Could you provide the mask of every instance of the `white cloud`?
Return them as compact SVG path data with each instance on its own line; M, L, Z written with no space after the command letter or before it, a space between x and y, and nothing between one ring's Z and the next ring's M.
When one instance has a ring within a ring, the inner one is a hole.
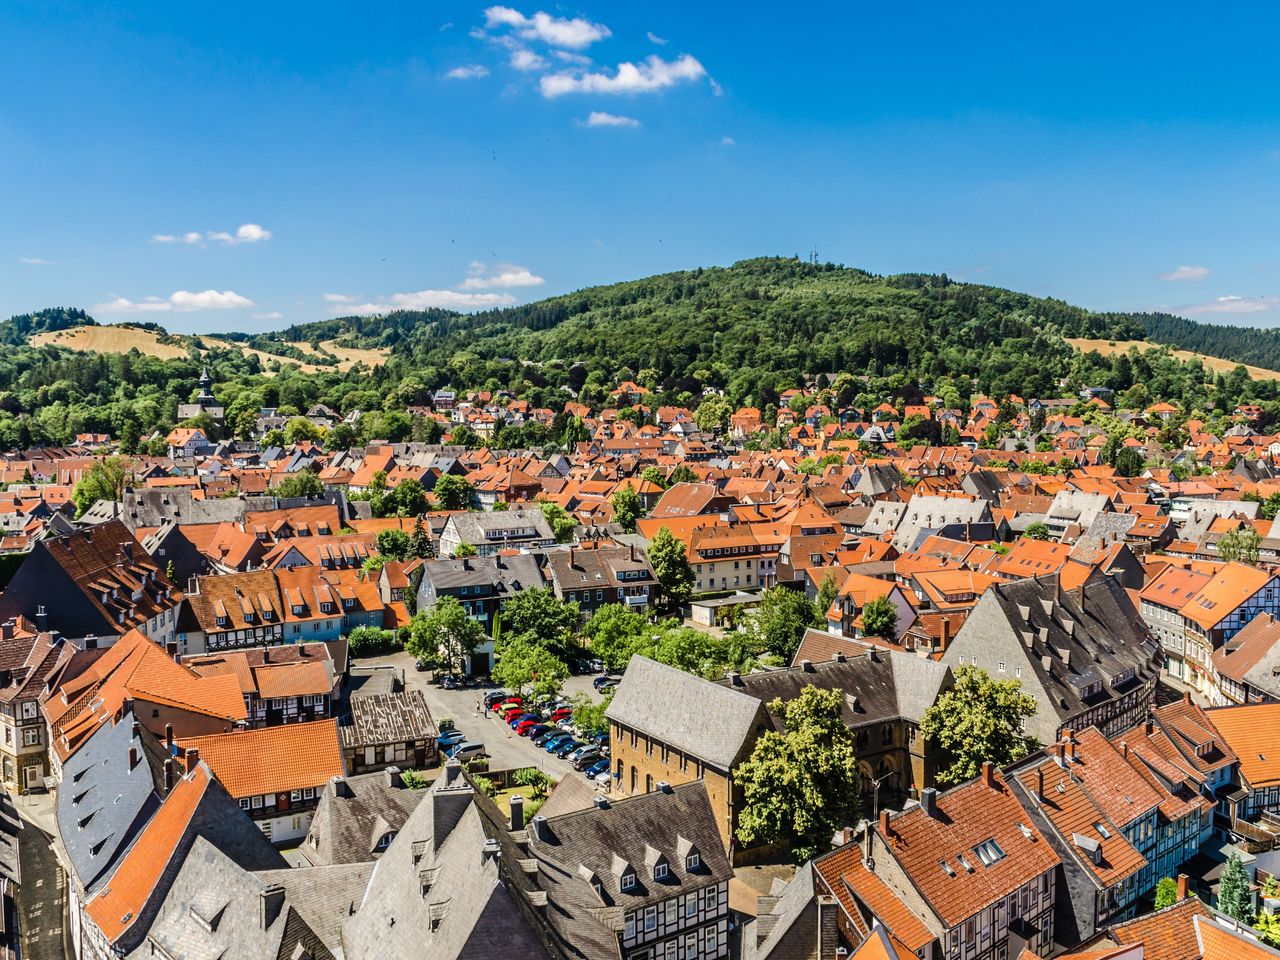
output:
M281 311L271 311L269 312L252 314L250 319L259 320L276 320L283 319L284 315Z
M723 136L720 142L722 146L734 146L736 142L732 137L728 136Z
M527 72L544 69L548 65L548 61L543 57L526 48L521 47L513 50L510 57L510 64L514 69Z
M1202 266L1180 265L1174 270L1157 275L1159 280L1166 281L1175 281L1198 280L1208 277L1211 272L1209 268Z
M595 72L580 73L564 72L543 76L539 82L544 97L551 98L572 93L629 94L656 92L682 82L696 80L706 75L705 68L693 56L685 54L672 61L667 61L653 54L640 64L628 62L620 63L613 75Z
M601 111L592 111L585 122L586 126L591 127L640 127L640 121L631 117L613 114Z
M335 303L351 303L356 301L358 297L339 293L327 292L322 296L326 302Z
M446 73L446 78L457 79L471 79L486 77L490 72L488 68L482 65L476 64L457 67L450 70Z
M492 6L485 10L487 28L492 28L504 26L510 27L520 36L529 40L540 40L552 46L573 49L581 49L612 35L609 27L580 18L558 18L541 11L535 12L531 18L512 8L503 6Z
M591 58L583 55L563 50L556 50L554 53L555 57L563 62L581 66L589 66L592 62Z
M710 85L714 96L719 97L723 95L723 88L713 77L710 81Z
M416 310L439 308L466 311L509 305L515 302L515 297L510 294L480 293L466 293L450 290L423 290L409 293L397 293L378 301L331 308L330 312L336 315L363 315L382 314L397 310Z
M47 266L52 265L52 261L43 258L35 257L19 257L17 261L25 265L36 266Z
M152 237L154 242L168 244L178 243L190 245L202 245L205 241L216 242L226 245L234 245L244 243L255 243L269 239L273 235L270 231L255 223L246 223L239 226L234 233L223 231L208 231L204 232L192 231L181 234L157 234Z
M1226 295L1206 303L1196 304L1182 307L1179 312L1191 315L1211 313L1230 314L1249 314L1263 312L1274 308L1280 304L1280 297L1266 297L1248 298L1235 295Z
M182 290L176 291L167 298L148 297L136 302L121 296L93 307L94 312L105 313L182 312L192 312L208 310L237 309L254 306L252 301L230 290L224 291L210 289L198 292Z
M460 286L461 290L504 289L539 286L545 283L543 278L532 273L528 268L512 264L497 264L491 267L483 263L476 261L469 265L469 275Z
M668 43L667 39L661 37L650 31L646 35L648 40L655 45L664 46Z

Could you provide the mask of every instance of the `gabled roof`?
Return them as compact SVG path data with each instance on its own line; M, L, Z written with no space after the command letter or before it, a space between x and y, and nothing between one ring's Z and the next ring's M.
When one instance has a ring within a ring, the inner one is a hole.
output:
M711 683L679 669L662 664L642 656L633 656L606 714L609 720L636 730L693 756L722 771L729 771L740 756L765 713L763 705L754 697L736 689Z
M1252 789L1280 784L1280 744L1275 733L1280 723L1280 702L1266 703L1208 709L1206 715L1238 758L1240 773Z
M196 749L229 793L236 798L283 792L309 787L324 786L333 776L342 776L343 766L335 719L316 721L190 738L178 742L181 750Z

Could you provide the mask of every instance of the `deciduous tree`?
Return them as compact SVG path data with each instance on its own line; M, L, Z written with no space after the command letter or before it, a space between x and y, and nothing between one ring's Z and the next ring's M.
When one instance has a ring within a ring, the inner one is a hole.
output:
M485 639L483 628L469 616L457 598L445 595L439 598L431 611L421 611L413 617L410 624L410 636L405 648L416 658L436 657L452 671L461 669L466 659Z
M659 586L661 607L669 612L676 609L689 600L692 595L694 580L693 570L688 560L685 545L675 537L665 525L655 535L649 546L648 556Z
M1037 744L1034 738L1024 733L1024 724L1037 710L1035 698L1023 691L1020 682L1014 679L994 680L984 669L966 664L955 669L953 686L938 697L938 701L925 712L919 733L939 748L943 756L943 764L936 777L943 787L960 783L977 775L984 760L1002 767L1026 755Z

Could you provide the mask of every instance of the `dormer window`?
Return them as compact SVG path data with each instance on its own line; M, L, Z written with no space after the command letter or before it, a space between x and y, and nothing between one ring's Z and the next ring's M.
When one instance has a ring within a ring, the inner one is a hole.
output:
M685 866L686 872L690 872L698 870L701 864L700 859L700 855L696 852L692 852L685 858Z
M636 877L634 871L628 871L621 876L620 881L620 889L624 892L632 891L636 885Z
M653 870L654 879L657 881L665 881L668 877L668 866L666 862L660 862L655 864Z

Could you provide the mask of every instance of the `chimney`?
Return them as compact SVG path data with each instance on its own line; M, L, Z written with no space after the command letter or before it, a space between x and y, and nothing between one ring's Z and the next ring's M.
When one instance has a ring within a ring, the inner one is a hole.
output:
M994 775L995 769L994 764L989 761L984 761L982 765L981 772L982 778L984 785L991 789L997 789Z
M1123 757L1126 761L1128 758L1128 746L1126 741L1120 741L1120 749Z
M1045 798L1044 769L1042 765L1037 767L1037 791L1036 795L1039 801L1043 802Z
M351 791L344 777L340 775L335 775L330 778L330 782L333 787L335 796L344 798L352 796Z
M166 723L165 728L166 753L170 755L175 755L174 744L174 736L173 725L170 723Z
M921 789L920 796L920 805L925 815L932 819L937 819L938 815L937 804L937 792L935 788L929 787Z
M1184 704L1189 705L1192 703L1190 691L1184 691L1183 696L1183 700Z
M540 842L550 842L551 836L550 829L547 824L547 818L539 814L534 816L532 822L534 835Z
M576 548L572 546L569 549L569 565L571 569L576 568Z
M279 916L285 900L285 890L282 884L270 884L262 889L259 893L259 918L261 929L265 931L269 929Z
M633 542L629 546L629 554L631 563L636 561L635 546Z
M168 641L165 645L166 654L172 659L176 659L178 655L178 645L176 641Z
M193 774L199 762L199 752L197 748L187 748L185 752L185 775Z
M802 671L807 672L813 672L813 666L811 660L805 659L800 661L800 666Z
M1187 898L1189 894L1189 879L1188 875L1184 873L1179 873L1176 880L1177 886L1177 900L1181 901Z
M673 792L671 785L666 781L658 781L656 788L658 792L669 794Z
M35 619L38 631L45 631L47 628L47 614L45 605L38 605Z
M594 804L596 809L605 810L611 808L607 798L601 795L597 795L594 799Z
M0 638L7 640L11 639L14 633L15 621L11 618L0 624Z
M1074 762L1076 759L1076 742L1074 736L1074 730L1070 729L1064 729L1063 734L1063 738L1066 748L1067 756Z
M175 761L171 758L166 758L164 765L164 789L166 797L172 789L175 781Z
M517 832L524 829L524 798L518 794L512 794L509 801L510 811L510 828L512 832Z
M137 765L139 760L139 751L137 746L131 745L129 749L129 763L128 768L131 772Z
M1152 736L1154 732L1154 721L1150 717L1145 721L1144 728L1145 735Z
M886 809L882 809L879 814L879 827L882 834L886 841L893 835L890 827L890 812Z
M742 686L743 684L742 678L740 672L734 671L730 673L731 686Z
M141 723L135 719L132 723L131 730L131 736L135 739L139 737L141 732Z
M446 787L455 785L459 778L461 771L461 762L455 758L451 758L445 765L444 770L444 784Z
M384 772L386 776L387 786L393 788L401 786L402 782L401 777L401 772L398 766L393 765L386 767Z
M1060 768L1065 768L1066 764L1065 753L1065 744L1060 741L1053 743L1053 751L1055 761Z
M951 621L944 616L941 622L941 646L944 651L950 645L952 626Z
M871 662L879 662L879 657L877 649L875 646L870 646L868 650L868 656Z

